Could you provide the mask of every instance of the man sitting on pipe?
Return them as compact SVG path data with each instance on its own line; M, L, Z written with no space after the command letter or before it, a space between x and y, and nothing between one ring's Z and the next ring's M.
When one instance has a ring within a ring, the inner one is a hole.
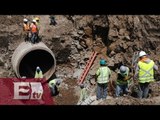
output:
M36 68L35 77L33 78L43 78L43 74L42 71L38 65Z

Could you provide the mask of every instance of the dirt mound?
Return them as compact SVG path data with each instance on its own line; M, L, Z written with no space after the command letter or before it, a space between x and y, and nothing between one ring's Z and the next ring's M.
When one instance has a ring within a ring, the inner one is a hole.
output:
M103 101L98 104L101 105L159 105L160 103L160 97L149 98L147 99L142 99L134 98L130 96L125 96L127 97L121 97L117 99L114 98Z

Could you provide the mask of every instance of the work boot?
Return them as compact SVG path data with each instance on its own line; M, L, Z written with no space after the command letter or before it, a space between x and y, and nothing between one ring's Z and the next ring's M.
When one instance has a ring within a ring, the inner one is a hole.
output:
M127 94L123 94L124 97L129 96Z
M102 98L102 100L106 100L106 98Z

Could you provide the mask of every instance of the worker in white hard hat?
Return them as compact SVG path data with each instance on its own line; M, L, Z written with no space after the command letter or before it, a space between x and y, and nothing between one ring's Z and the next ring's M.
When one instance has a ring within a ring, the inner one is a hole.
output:
M31 41L33 44L37 42L38 40L38 36L39 30L36 24L36 20L34 19L33 18L32 23L30 27L31 33Z
M158 70L158 66L154 63L154 61L150 59L146 53L147 52L141 51L139 53L139 61L137 67L136 66L135 76L134 76L135 78L138 77L139 89L138 97L141 98L147 98L148 96L149 88L149 84L154 81L154 70L155 70L160 74Z
M62 79L58 78L56 78L49 81L49 87L51 90L51 96L55 96L59 94L59 87L62 82Z
M129 90L128 89L128 83L130 82L132 75L130 74L129 73L130 70L129 69L127 66L122 65L121 64L120 69L117 76L116 85L116 97L123 96L121 95L128 94Z
M28 19L24 18L23 21L24 22L28 22Z
M35 77L33 78L43 78L43 73L39 66L37 66L36 69L35 73Z
M29 39L30 25L28 19L24 18L23 21L23 26L24 36L25 42L30 40Z

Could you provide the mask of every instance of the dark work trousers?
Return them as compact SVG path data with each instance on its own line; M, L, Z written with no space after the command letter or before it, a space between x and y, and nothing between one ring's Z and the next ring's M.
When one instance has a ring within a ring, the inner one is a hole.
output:
M102 99L100 98L105 99L106 99L107 95L107 85L109 84L105 83L97 83L97 93L96 97L97 95L97 100Z
M52 87L50 87L51 91L51 96L55 96L59 94L59 93L58 89L56 85L52 85Z
M124 84L122 85L117 85L116 88L116 97L118 97L124 94L127 94L128 92L128 84Z
M29 31L25 31L24 36L25 42L29 41Z
M35 33L31 33L31 41L34 45L37 41L38 43L38 33L37 32Z
M139 87L138 98L147 98L148 97L149 89L149 83L147 82L145 83L139 83Z

